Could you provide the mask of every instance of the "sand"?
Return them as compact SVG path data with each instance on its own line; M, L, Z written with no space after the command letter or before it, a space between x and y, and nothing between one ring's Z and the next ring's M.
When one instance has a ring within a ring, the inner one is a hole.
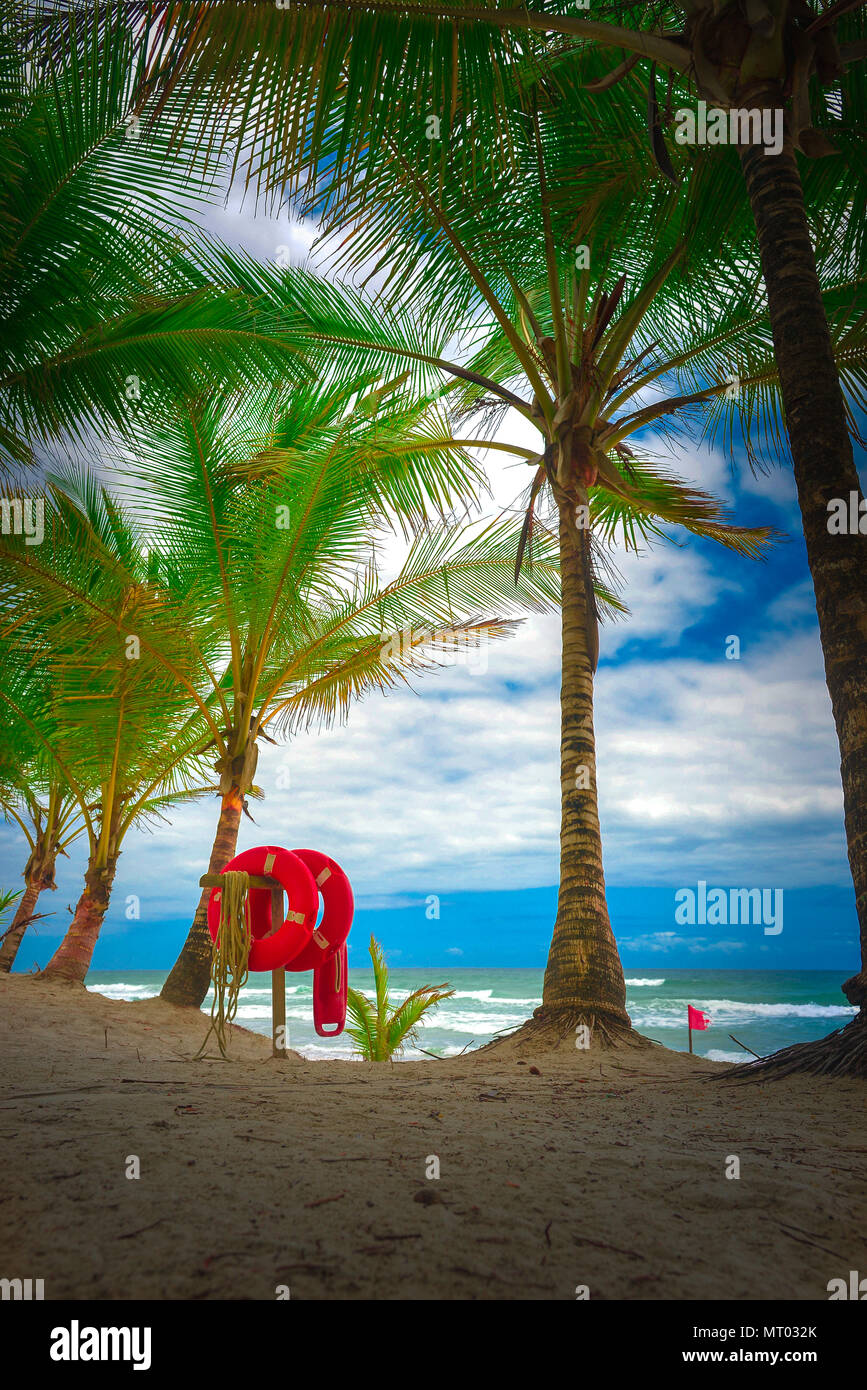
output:
M574 1299L579 1285L594 1299L827 1299L827 1281L867 1267L867 1143L864 1083L800 1078L744 1086L731 1084L732 1068L654 1046L599 1054L506 1042L459 1059L391 1064L273 1059L269 1040L236 1027L230 1060L191 1060L205 1033L205 1016L155 1000L125 1004L73 986L0 976L0 1276L44 1279L46 1299L273 1299L288 1288L292 1299ZM740 1179L724 1176L731 1155L740 1158ZM131 1154L139 1158L140 1178L127 1178Z

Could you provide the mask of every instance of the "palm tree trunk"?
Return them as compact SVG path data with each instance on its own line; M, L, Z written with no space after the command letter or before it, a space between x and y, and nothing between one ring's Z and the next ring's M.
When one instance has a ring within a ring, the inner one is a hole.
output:
M119 853L110 854L105 866L94 863L95 854L90 858L85 876L85 887L80 897L69 929L40 977L49 980L59 979L83 983L89 969L93 953L110 899Z
M570 1027L582 1022L600 1030L603 1040L630 1030L624 976L607 911L596 783L596 759L593 720L593 664L589 636L587 574L578 543L571 503L560 504L560 549L562 600L561 777L561 865L557 916L545 974L542 1006L535 1017Z
M19 946L24 939L24 934L28 926L43 888L54 888L54 883L49 884L40 873L26 873L24 896L18 904L18 909L0 947L0 974L8 974L14 965Z
M847 843L860 929L861 971L843 985L844 994L863 1011L867 997L867 534L830 534L827 502L861 494L805 211L803 192L794 153L788 138L780 155L766 155L759 145L742 149L741 160L757 230L808 560L814 587L827 682L839 741Z
M200 1008L210 985L212 942L207 926L207 904L212 889L206 887L202 892L186 941L161 991L160 997L172 1003ZM233 786L224 796L208 869L209 874L218 874L235 855L238 834L243 805L243 796L238 786Z

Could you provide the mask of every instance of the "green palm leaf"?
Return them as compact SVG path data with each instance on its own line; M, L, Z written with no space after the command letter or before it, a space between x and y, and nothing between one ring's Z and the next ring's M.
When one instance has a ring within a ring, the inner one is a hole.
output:
M425 986L410 993L396 1009L389 1010L388 972L382 947L371 934L369 950L373 965L376 1007L365 995L349 986L347 992L347 1013L353 1024L345 1030L353 1040L360 1055L370 1061L390 1061L417 1039L419 1026L424 1015L445 999L453 997L454 993L447 985Z

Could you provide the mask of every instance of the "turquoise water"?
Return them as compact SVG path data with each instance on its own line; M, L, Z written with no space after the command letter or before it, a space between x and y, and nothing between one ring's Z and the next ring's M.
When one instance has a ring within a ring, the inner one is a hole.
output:
M627 974L627 1005L634 1024L641 1032L675 1050L687 1050L686 1010L689 1003L711 1016L711 1028L693 1035L694 1052L716 1060L745 1060L747 1056L729 1037L729 1032L761 1056L788 1045L817 1038L845 1024L855 1013L840 992L841 974L827 971L692 971L647 968ZM391 998L396 1003L418 986L447 981L457 993L441 1005L420 1033L417 1048L407 1049L406 1058L421 1058L419 1047L446 1057L479 1046L520 1025L541 1002L543 971L535 969L394 969L390 971ZM350 1057L353 1045L345 1035L333 1040L317 1037L312 1024L312 972L286 977L289 1045L307 1057ZM142 999L158 994L167 973L160 971L90 972L87 986L113 999ZM254 974L242 992L237 1018L244 1027L271 1035L270 976ZM372 994L373 972L353 969L349 980L355 988Z

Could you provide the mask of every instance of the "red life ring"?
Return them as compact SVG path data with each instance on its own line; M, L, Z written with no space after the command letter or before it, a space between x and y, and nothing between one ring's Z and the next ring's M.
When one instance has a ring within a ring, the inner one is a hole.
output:
M222 871L233 870L244 871L252 875L267 875L277 879L288 896L289 909L283 923L273 935L266 935L271 929L271 893L269 889L250 889L248 896L248 922L253 940L249 957L249 970L254 971L267 971L281 968L308 945L314 930L318 906L318 889L309 868L298 856L280 847L264 846L246 850L231 860ZM207 921L211 938L216 941L219 927L221 889L213 888L208 902Z
M338 863L322 852L306 849L297 849L291 853L306 865L312 875L323 902L323 916L310 941L287 965L287 969L294 972L318 968L333 956L345 943L351 928L354 910L354 900L348 878Z
M314 1028L319 1036L336 1036L343 1031L346 1018L348 969L347 948L345 941L325 963L314 968L313 995Z

